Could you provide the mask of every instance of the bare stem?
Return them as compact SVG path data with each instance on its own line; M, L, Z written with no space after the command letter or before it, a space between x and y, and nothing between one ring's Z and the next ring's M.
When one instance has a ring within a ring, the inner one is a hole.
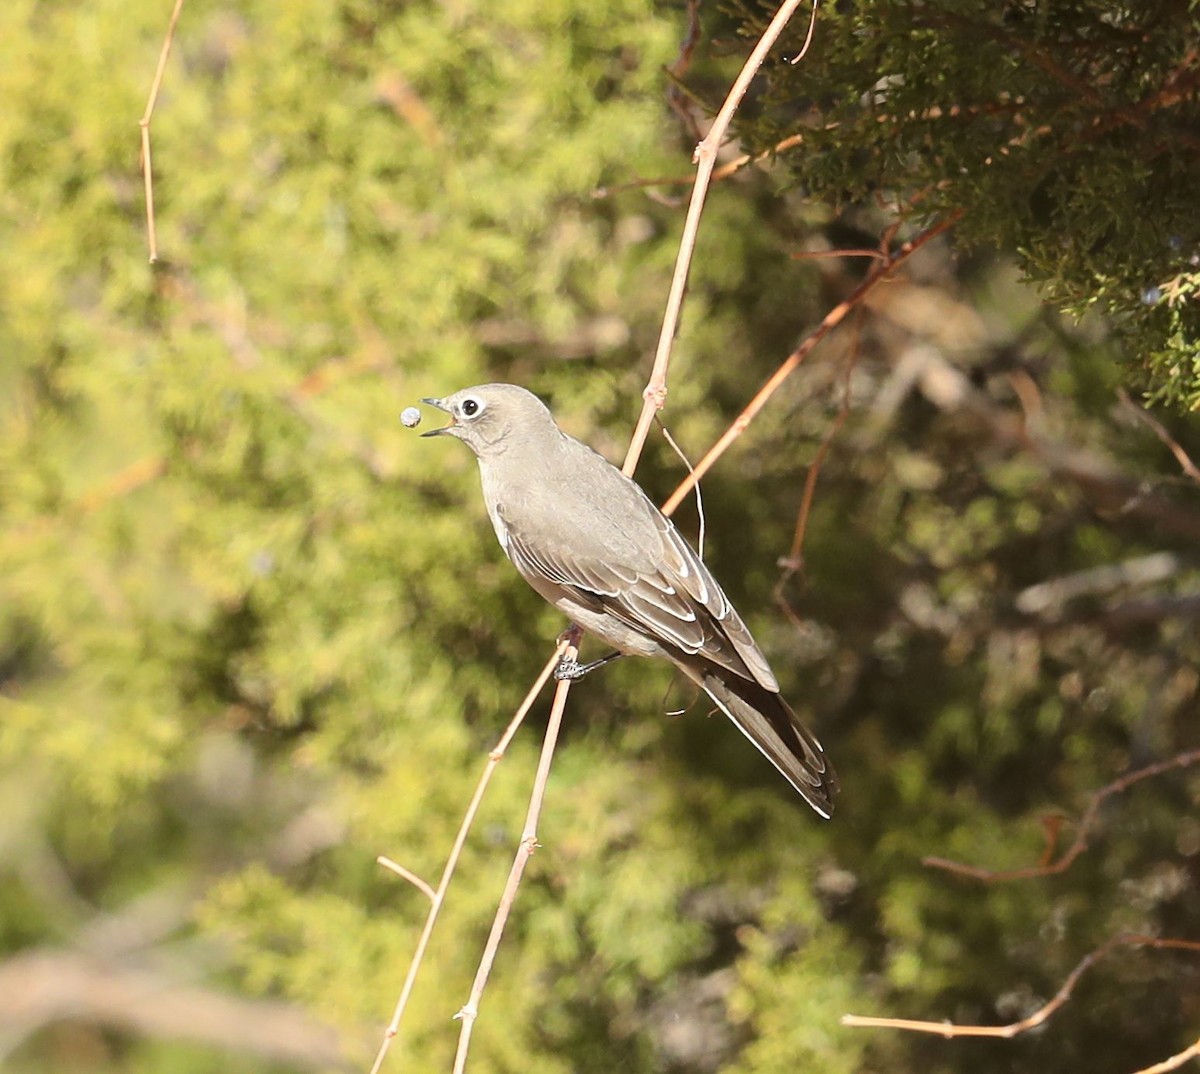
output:
M1101 807L1107 799L1126 790L1140 781L1157 776L1173 769L1184 768L1200 763L1200 749L1184 752L1129 773L1094 792L1087 807L1079 820L1076 837L1071 845L1054 861L1051 853L1043 853L1043 860L1037 865L1009 870L992 870L931 856L922 859L922 864L986 883L1010 881L1056 875L1066 871L1087 848L1087 840L1096 821ZM1053 851L1049 845L1047 851Z
M1175 939L1164 939L1140 935L1119 935L1111 939L1084 957L1071 972L1056 995L1039 1009L1020 1021L1001 1026L961 1025L946 1021L942 1022L849 1015L841 1017L841 1025L863 1028L889 1028L938 1035L948 1038L973 1037L1010 1038L1039 1026L1065 1004L1082 975L1099 960L1119 947L1144 947L1200 952L1200 942Z
M527 812L524 828L478 969L467 1002L457 1015L462 1022L454 1066L454 1074L463 1074L473 1027L494 960L526 866L537 845L537 827L562 717L571 682L565 679L558 682ZM572 626L560 646L562 659L569 661L576 659L580 637L579 628Z
M406 880L419 890L432 901L436 895L435 891L422 877L386 856L381 855L376 858L378 864Z
M774 393L820 342L844 320L878 284L888 277L916 251L954 225L963 213L956 210L901 247L873 269L858 287L845 299L831 310L813 332L782 363L721 437L675 490L662 508L664 514L671 515L694 486L745 430Z
M1162 1061L1141 1069L1133 1074L1168 1074L1168 1072L1176 1070L1191 1059L1200 1057L1200 1039L1199 1039L1189 1047Z
M141 134L141 165L143 173L148 234L149 256L150 264L158 261L153 188L153 177L151 151L150 126L163 78L175 31L181 12L184 0L176 0L161 48L157 66L144 113L139 122Z
M1118 396L1124 408L1136 418L1148 426L1175 457L1185 475L1195 482L1200 483L1200 470L1182 447L1170 434L1164 425L1148 411L1134 403L1125 390L1118 391Z
M494 748L489 752L489 757L463 818L437 887L430 895L430 907L396 1006L371 1070L371 1074L378 1074L392 1041L398 1033L401 1020L410 998L426 950L465 842L487 787L495 770L537 696L568 648L568 640L564 638L558 645L527 694Z
M667 393L666 381L670 358L704 204L719 150L731 121L757 71L796 10L804 0L784 0L744 65L705 137L696 148L693 158L697 171L688 208L651 374L643 393L643 406L623 466L623 472L630 477L635 470L655 415L664 405ZM816 18L816 4L814 0L812 18Z

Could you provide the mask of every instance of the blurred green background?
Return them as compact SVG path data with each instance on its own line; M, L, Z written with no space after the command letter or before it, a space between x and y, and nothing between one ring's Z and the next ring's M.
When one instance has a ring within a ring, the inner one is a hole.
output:
M186 3L153 126L160 264L147 265L137 131L170 7L161 1L9 2L0 11L0 1029L3 1067L20 1073L365 1070L393 1007L426 907L421 894L374 863L383 853L435 881L479 771L564 623L525 587L494 545L468 452L401 427L400 408L483 380L512 380L544 395L566 428L619 462L639 407L678 239L685 186L621 187L645 177L686 176L697 130L748 51L737 16L704 8L685 91L667 73L688 33L684 6L640 1ZM1036 1010L1085 953L1120 931L1200 937L1200 781L1183 771L1141 784L1108 803L1087 853L1063 876L986 887L922 867L929 853L1002 868L1037 861L1046 813L1077 816L1091 792L1131 769L1197 746L1200 495L1154 430L1117 393L1141 365L1111 320L1066 321L1020 279L1029 251L986 240L931 243L806 363L703 483L709 559L843 777L837 816L821 824L725 720L709 719L663 667L626 660L573 689L540 835L476 1028L470 1070L484 1072L1127 1071L1159 1060L1195 1040L1200 1022L1200 956L1127 950L1098 965L1044 1030L1010 1041L951 1041L841 1028L845 1011L999 1024ZM863 260L794 259L793 253L874 244L892 218L868 189L837 196L826 155L820 197L796 184L805 156L740 170L711 193L663 418L692 459L714 440L798 341L863 277ZM548 704L544 696L498 770L386 1070L448 1070L471 977L518 837ZM811 465L835 431L815 492L800 573L782 575ZM661 501L683 468L656 433L638 475ZM800 116L757 90L746 104L763 137ZM1200 458L1196 417L1159 413L1181 448ZM813 77L842 77L833 43L817 36Z

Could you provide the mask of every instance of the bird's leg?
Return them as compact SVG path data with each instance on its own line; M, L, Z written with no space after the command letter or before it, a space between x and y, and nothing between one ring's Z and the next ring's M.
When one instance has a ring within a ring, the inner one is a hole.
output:
M605 656L583 665L574 660L562 659L554 672L554 678L559 681L566 680L574 681L582 678L590 672L625 655L617 650Z

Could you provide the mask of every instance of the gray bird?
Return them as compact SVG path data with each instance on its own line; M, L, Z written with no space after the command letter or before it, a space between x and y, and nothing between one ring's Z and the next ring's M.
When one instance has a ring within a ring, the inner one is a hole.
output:
M449 435L462 440L478 458L485 504L500 545L528 584L575 623L618 651L589 665L570 664L559 667L558 678L575 678L621 654L665 657L698 685L822 816L828 818L839 782L818 741L798 720L780 694L777 680L746 626L702 561L640 487L590 448L561 431L541 399L522 388L507 384L488 384L459 391L445 398L421 400L450 414L450 424L422 436Z

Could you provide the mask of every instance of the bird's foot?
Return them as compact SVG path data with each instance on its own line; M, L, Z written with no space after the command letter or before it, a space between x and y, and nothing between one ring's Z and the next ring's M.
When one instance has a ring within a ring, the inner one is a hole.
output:
M574 681L582 678L592 671L622 656L621 652L613 652L604 657L586 664L580 664L576 660L564 658L560 661L553 674L556 681Z
M574 681L585 676L588 669L586 665L582 665L573 659L568 659L564 657L557 666L553 674L556 681Z

